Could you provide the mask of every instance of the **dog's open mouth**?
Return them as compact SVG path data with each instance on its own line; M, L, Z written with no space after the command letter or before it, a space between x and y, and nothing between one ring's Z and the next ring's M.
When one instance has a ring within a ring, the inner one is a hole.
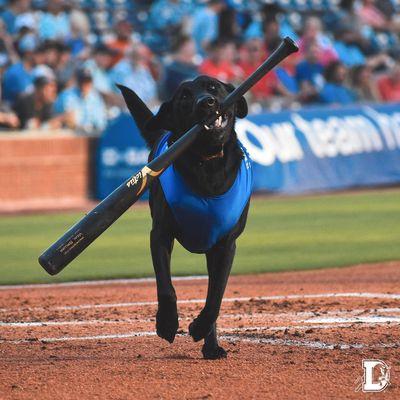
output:
M220 130L225 129L228 124L229 116L225 113L221 115L213 122L215 123L210 124L209 127L214 130Z

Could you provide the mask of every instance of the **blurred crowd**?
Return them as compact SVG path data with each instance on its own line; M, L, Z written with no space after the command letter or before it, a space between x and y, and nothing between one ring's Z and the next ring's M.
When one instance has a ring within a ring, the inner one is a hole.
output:
M72 128L83 134L101 132L109 121L125 108L115 83L131 87L154 111L162 101L169 98L181 82L201 74L206 74L236 85L250 75L277 46L283 36L289 35L299 43L300 52L284 61L277 69L259 82L248 95L251 112L320 104L345 105L357 102L400 101L400 5L397 0L283 0L279 1L257 0L153 0L0 0L0 76L1 80L0 127L14 129Z

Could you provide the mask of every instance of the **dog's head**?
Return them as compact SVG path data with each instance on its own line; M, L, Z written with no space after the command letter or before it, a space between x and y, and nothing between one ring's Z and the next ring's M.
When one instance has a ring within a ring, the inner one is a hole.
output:
M199 76L196 79L182 83L172 98L172 99L162 104L157 114L148 121L146 129L150 130L163 129L171 131L173 140L177 139L198 122L204 122L219 109L220 105L230 92L234 91L234 86L206 76ZM239 101L226 111L211 125L200 134L198 139L195 144L197 151L202 154L211 154L213 150L223 147L229 140L234 131L235 117L244 118L247 114L247 103L243 96Z

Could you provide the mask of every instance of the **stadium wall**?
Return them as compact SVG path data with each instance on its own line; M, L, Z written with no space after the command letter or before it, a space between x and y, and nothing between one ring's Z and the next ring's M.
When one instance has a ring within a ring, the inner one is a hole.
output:
M400 183L400 104L372 105L335 108L329 107L253 115L237 122L238 137L247 148L253 161L255 180L254 191L284 193L288 194L342 189L366 186L395 185ZM88 199L94 197L102 199L133 173L147 163L148 150L129 114L123 114L111 122L101 138L75 136L71 131L37 132L23 133L18 131L0 135L0 212L10 212L40 209L63 209L87 207Z
M5 212L32 209L46 209L73 208L82 206L87 200L92 191L93 177L93 156L97 139L88 137L78 137L67 131L56 131L45 134L37 132L22 133L18 131L0 135L0 211Z

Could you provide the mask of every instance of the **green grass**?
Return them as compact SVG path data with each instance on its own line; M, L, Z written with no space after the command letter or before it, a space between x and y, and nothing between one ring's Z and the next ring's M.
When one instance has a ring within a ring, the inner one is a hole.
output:
M247 227L238 241L238 248L233 270L237 274L284 270L292 270L349 265L357 263L400 259L400 190L392 190L303 197L278 197L253 199ZM137 207L132 211L127 213L96 241L77 259L56 277L49 277L37 263L38 255L83 215L80 213L70 213L24 216L0 216L0 284L13 284L27 282L49 282L73 280L151 276L152 268L149 247L150 216L147 207ZM178 275L205 273L204 256L189 254L177 243L173 255L173 274Z

